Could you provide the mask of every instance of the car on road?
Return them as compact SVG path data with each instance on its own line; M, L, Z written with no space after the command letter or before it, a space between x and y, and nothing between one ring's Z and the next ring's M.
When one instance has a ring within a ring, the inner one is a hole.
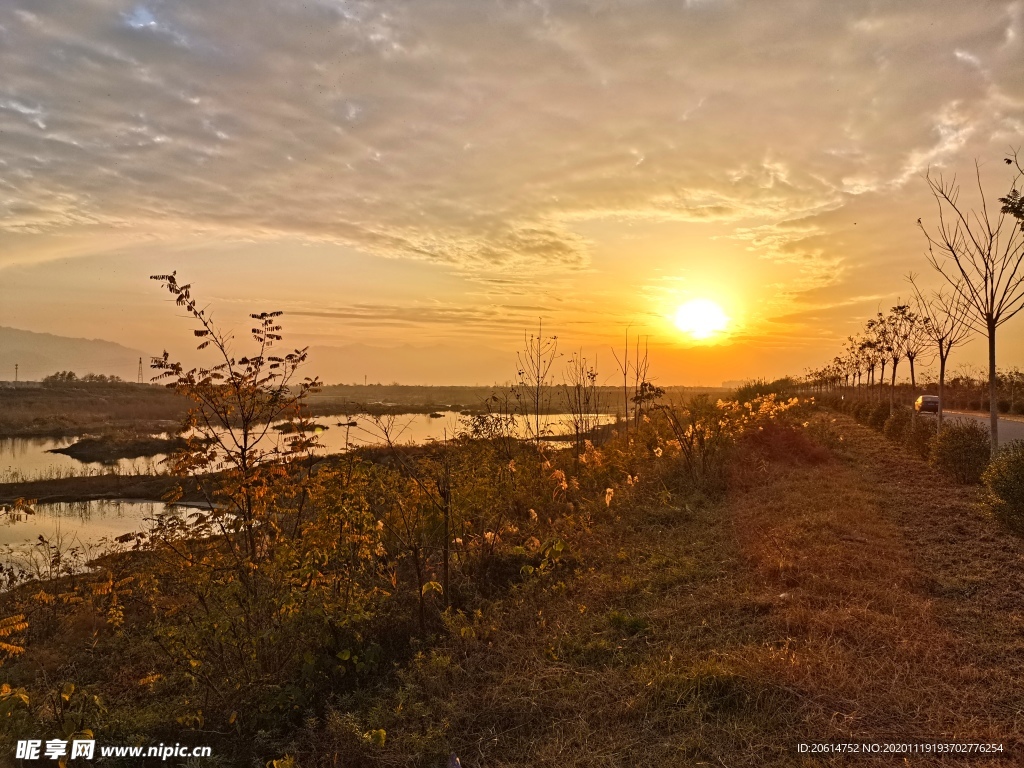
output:
M937 413L939 409L939 397L934 395L922 395L917 398L914 407L917 412Z

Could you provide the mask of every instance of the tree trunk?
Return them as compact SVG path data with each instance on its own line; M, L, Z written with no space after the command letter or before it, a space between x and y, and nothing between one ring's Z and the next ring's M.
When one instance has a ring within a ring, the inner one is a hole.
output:
M989 319L987 324L988 338L989 374L990 418L991 442L991 449L993 457L998 447L998 420L997 397L996 350L996 328L994 320Z
M944 354L940 344L940 363L938 387L938 394L939 398L937 416L937 430L941 431L943 420L944 398L944 386L945 370L948 351Z
M890 416L894 410L895 404L895 388L898 360L894 359L892 362L891 377L890 400Z

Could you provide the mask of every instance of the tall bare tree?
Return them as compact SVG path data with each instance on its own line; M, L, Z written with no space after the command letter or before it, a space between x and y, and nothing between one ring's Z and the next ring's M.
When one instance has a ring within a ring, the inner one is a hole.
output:
M1002 207L997 215L990 213L981 179L980 167L976 161L976 180L981 208L969 209L960 202L960 187L955 177L948 181L929 172L926 179L937 206L938 223L932 232L919 222L928 244L927 260L966 302L969 308L968 321L972 328L987 337L991 445L994 452L998 446L998 428L996 346L997 329L1024 308L1024 222L1018 220L1014 201L1020 201L1019 186L1021 171L1018 163L1009 195L1001 200Z
M516 395L524 409L524 415L527 429L538 446L547 427L546 418L542 428L542 416L548 405L548 398L551 381L550 372L555 360L558 356L558 336L544 336L542 319L538 319L537 333L528 335L524 330L524 348L516 355L519 368Z
M945 397L945 377L948 358L953 348L963 343L970 336L971 328L968 322L969 306L966 301L962 290L951 290L938 289L925 296L917 284L915 275L911 272L907 277L914 290L917 312L922 319L923 332L936 348L939 364L938 394L939 398L938 413L938 427L942 426Z

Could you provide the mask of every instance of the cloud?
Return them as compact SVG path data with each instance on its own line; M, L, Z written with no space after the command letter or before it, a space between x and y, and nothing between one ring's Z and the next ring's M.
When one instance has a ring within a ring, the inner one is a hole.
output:
M151 232L204 232L229 237L293 237L351 245L379 255L437 261L482 280L586 268L594 248L580 228L594 220L735 221L747 234L841 206L852 196L900 188L926 167L1005 140L1024 120L1019 3L1001 13L981 13L967 4L938 7L922 0L882 9L869 2L761 4L736 2L633 0L627 13L603 0L569 0L559 3L506 0L340 0L186 3L97 0L68 6L13 0L0 9L0 232L63 233L84 225ZM768 246L779 259L793 250L802 233L778 229Z

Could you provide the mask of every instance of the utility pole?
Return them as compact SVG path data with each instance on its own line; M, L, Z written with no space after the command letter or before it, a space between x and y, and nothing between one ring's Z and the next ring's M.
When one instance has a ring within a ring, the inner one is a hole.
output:
M138 370L137 383L142 384L144 383L143 378L143 360L140 356L138 366Z
M19 366L16 362L15 367L15 383L19 382L18 381L19 375L18 370L19 372Z

